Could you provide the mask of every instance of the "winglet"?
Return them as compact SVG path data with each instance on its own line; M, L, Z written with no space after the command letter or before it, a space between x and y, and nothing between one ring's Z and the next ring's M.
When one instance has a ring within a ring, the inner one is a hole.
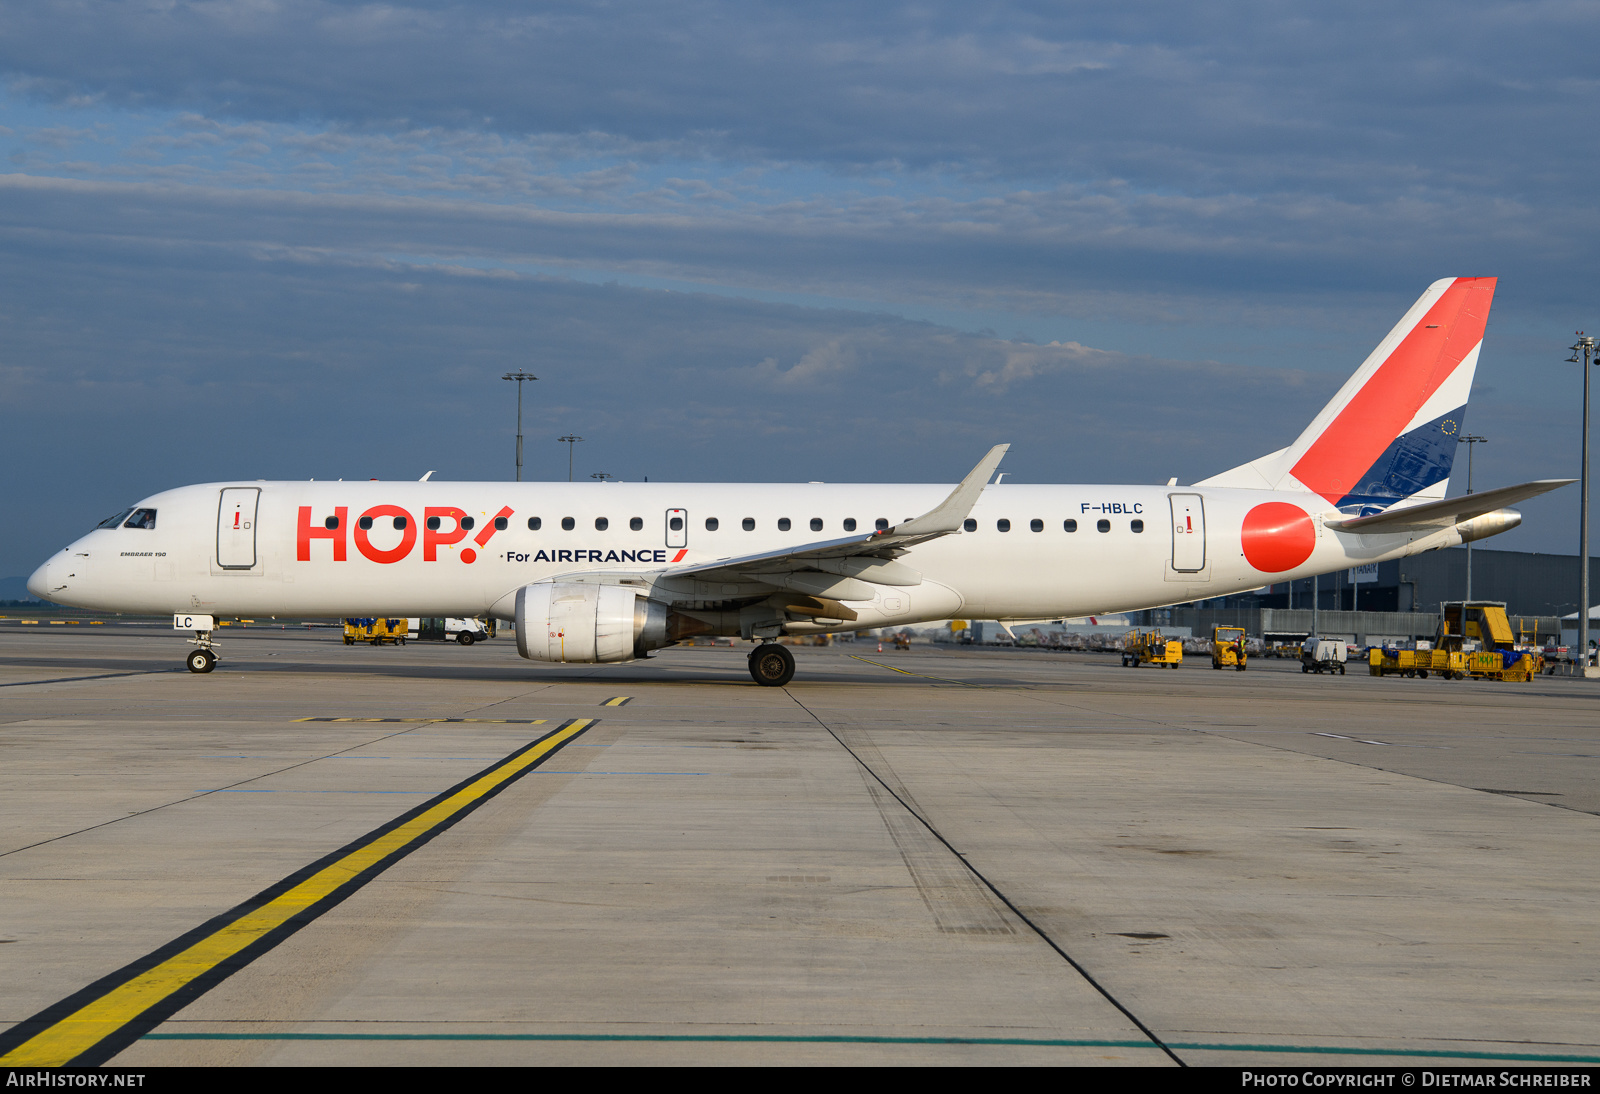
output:
M883 534L897 536L941 534L958 531L996 470L1009 448L1009 444L1001 444L993 447L940 505L926 513L909 521L886 530Z

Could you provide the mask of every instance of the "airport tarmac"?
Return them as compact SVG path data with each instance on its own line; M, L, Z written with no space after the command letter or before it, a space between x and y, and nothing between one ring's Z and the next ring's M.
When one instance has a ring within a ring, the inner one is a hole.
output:
M1115 656L924 647L880 654L870 642L797 650L798 677L782 690L753 685L739 648L678 648L626 666L552 666L521 661L506 636L478 646L344 647L336 631L225 631L215 674L182 671L183 638L161 629L0 626L0 1059L10 1063L219 1064L1073 1064L1290 1066L1600 1062L1600 688L1578 679L1502 684L1302 675L1294 663L1256 660L1248 672L1120 668Z

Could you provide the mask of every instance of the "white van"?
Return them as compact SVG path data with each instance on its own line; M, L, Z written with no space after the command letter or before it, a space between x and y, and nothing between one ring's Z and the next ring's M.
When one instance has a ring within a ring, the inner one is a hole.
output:
M494 633L493 624L475 618L411 617L407 619L407 639L411 641L453 641L469 646L475 642L488 640Z
M1302 644L1301 655L1302 673L1314 672L1319 674L1325 671L1331 673L1345 674L1348 655L1348 646L1344 641L1309 637Z

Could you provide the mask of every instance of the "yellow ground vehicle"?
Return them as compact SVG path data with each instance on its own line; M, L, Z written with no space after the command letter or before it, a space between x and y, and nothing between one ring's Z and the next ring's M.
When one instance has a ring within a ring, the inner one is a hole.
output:
M1156 631L1142 632L1134 629L1125 636L1123 644L1122 663L1124 667L1135 667L1148 663L1164 667L1176 668L1181 664L1183 656L1182 642L1176 639L1168 640Z
M1213 669L1219 670L1225 667L1232 667L1239 671L1247 670L1246 634L1244 628L1217 626L1213 628L1211 643L1211 661Z
M1464 654L1465 674L1480 679L1492 679L1504 682L1527 682L1544 671L1543 655L1537 651L1519 650L1502 602L1465 601L1444 603L1437 644L1441 649L1460 653L1466 641L1476 639L1480 644L1480 650Z
M1502 602L1444 602L1442 619L1433 650L1373 649L1369 655L1369 670L1372 675L1399 675L1425 678L1432 672L1453 680L1468 677L1506 682L1528 682L1544 670L1542 653L1519 648ZM1469 641L1481 647L1470 652L1464 648Z
M387 642L401 645L405 645L408 629L408 620L404 618L345 618L344 623L344 644L349 645L359 642L368 642L375 645L381 645Z
M1423 650L1385 649L1374 647L1369 651L1369 674L1374 676L1391 675L1425 678L1434 672L1448 679L1460 679L1467 673L1467 654L1443 649Z

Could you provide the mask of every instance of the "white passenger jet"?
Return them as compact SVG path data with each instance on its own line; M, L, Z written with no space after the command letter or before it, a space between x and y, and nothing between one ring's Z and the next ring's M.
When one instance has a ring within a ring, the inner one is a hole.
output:
M1008 446L997 444L957 486L918 485L421 482L226 482L182 487L142 499L55 555L29 578L30 592L57 603L117 612L176 613L174 627L196 632L187 667L203 674L217 664L211 633L218 616L487 616L514 621L518 652L533 660L582 663L629 661L697 634L759 639L748 663L757 683L777 687L792 679L795 661L777 637L900 625L959 616L1003 621L1106 614L1208 598L1481 539L1517 526L1521 514L1503 507L1573 480L1544 480L1445 499L1495 284L1494 278L1451 278L1433 284L1292 445L1188 486L989 484Z

